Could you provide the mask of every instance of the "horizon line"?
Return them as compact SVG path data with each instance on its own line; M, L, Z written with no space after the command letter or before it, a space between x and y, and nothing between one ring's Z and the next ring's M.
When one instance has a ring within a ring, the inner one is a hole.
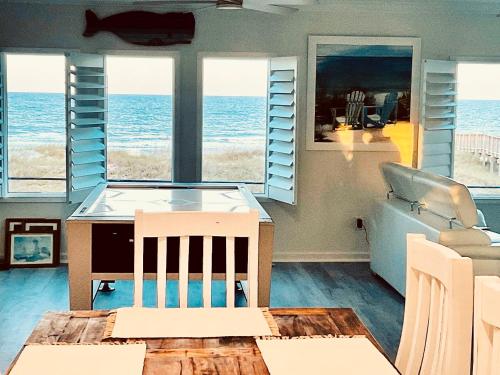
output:
M108 94L113 95L126 95L135 96L133 95L142 96L173 96L173 93L164 93L160 94L154 93L124 93L108 92ZM65 94L65 92L55 91L8 91L7 95L8 94L12 93L19 94L17 93L38 94ZM267 97L267 95L237 95L227 94L225 95L204 95L202 96L217 97Z

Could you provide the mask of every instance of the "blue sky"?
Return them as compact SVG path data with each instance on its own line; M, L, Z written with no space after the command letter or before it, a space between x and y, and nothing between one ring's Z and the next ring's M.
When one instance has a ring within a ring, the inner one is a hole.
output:
M204 68L204 95L243 95L256 96L265 95L266 86L267 64L266 59L230 59L210 58L205 60ZM171 93L172 87L172 60L168 58L127 58L114 56L108 59L110 93L134 93L167 94ZM15 92L64 92L65 70L65 59L63 55L55 56L43 55L7 54L8 74L8 90ZM483 99L500 100L500 64L468 64L458 65L459 80L458 91L460 99Z
M107 56L108 93L133 94L147 94L168 95L172 94L173 64L173 59L166 57L128 57L116 56ZM267 59L229 58L206 58L203 65L204 81L204 95L235 96L266 96L267 76ZM12 92L55 92L63 93L65 89L65 59L63 55L42 55L8 54L7 59L8 81L8 90Z
M458 86L458 99L475 99L500 100L500 63L494 64L462 63L458 65L458 75L459 79Z

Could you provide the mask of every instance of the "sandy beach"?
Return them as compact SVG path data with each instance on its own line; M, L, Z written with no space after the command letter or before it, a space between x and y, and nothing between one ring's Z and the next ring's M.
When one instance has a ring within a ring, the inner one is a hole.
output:
M484 166L479 157L472 154L472 153L461 151L455 151L455 172L454 179L466 185L475 186L500 186L500 175L498 171L499 165L496 165L493 172L490 172L490 166L488 165Z
M64 146L60 145L46 145L33 148L13 148L9 147L9 177L36 177L65 178L66 160L66 151ZM9 192L64 192L66 189L66 181L47 181L25 180L9 180Z
M203 163L203 181L248 181L263 182L265 163L263 151L247 149L239 150L233 147L225 147L220 151L205 151ZM108 179L151 180L171 180L171 158L170 150L163 149L156 152L139 153L122 150L109 150L108 155ZM23 149L11 149L9 160L9 176L22 177L54 177L65 178L65 171L66 163L64 147L57 145L44 145L29 150ZM65 181L10 180L9 190L13 192L65 192ZM263 185L248 184L249 189L255 192L263 192Z
M263 150L253 149L237 149L233 146L225 147L220 150L205 150L203 162L203 181L248 181L263 182L265 163ZM153 180L171 180L170 150L144 153L130 152L123 150L110 150L108 154L108 179ZM64 147L56 145L43 145L32 150L20 149L11 150L9 164L9 175L17 177L54 177L65 178L65 168L66 164ZM500 186L500 176L496 165L492 174L488 165L484 166L477 156L467 152L457 151L455 155L455 179L464 184L474 186ZM17 192L65 192L65 181L36 181L32 180L22 181L10 181L10 191ZM247 185L253 192L263 192L263 185L252 185ZM404 140L405 148L398 145L405 137L401 137L396 144L405 150L411 141L411 136ZM401 158L406 159L412 154L406 153Z

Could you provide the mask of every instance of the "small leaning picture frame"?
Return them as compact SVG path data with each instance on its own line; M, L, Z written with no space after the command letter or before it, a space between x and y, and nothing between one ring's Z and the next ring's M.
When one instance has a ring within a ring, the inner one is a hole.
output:
M5 220L5 237L6 261L7 267L17 268L28 267L54 267L59 265L60 259L60 250L61 220L57 219L29 219L25 218L19 219L14 218Z

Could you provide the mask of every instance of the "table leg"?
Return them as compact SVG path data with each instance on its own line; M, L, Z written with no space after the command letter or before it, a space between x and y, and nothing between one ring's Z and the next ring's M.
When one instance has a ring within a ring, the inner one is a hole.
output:
M260 223L259 230L259 262L258 285L258 305L261 307L268 307L270 300L270 292L271 278L274 232L274 223Z
M92 310L92 292L91 269L91 232L92 224L87 222L68 221L66 226L67 230L68 263L69 277L69 284L70 306L71 310Z

